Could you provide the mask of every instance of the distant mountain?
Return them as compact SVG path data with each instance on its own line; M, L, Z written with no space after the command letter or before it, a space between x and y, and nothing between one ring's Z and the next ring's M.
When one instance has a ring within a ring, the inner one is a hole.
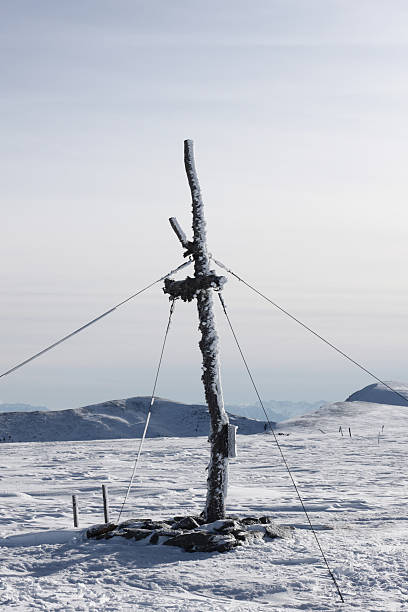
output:
M102 439L133 438L141 437L145 423L150 401L150 397L137 397L128 399L114 400L81 408L55 411L25 412L11 412L0 414L0 442L67 441L76 441ZM209 415L206 405L188 405L162 399L156 399L153 406L147 437L172 436L176 437L207 436L209 432ZM263 432L266 426L264 422L230 414L230 423L237 426L239 434L253 434Z
M384 385L380 383L371 384L352 394L347 398L346 402L353 402L357 401L393 405L401 405L408 407L408 385L404 383L392 381L385 383L400 394L399 396ZM407 398L405 403L403 397Z
M313 413L298 416L278 424L278 430L282 432L301 429L313 431L319 434L334 434L341 438L340 426L343 430L343 434L347 439L349 435L348 429L350 426L352 436L367 435L376 437L380 434L387 434L391 431L401 431L402 427L406 428L408 421L408 414L401 406L364 402L346 402L327 404Z
M323 400L311 402L301 401L297 402L287 401L268 400L263 402L265 408L269 419L277 422L285 420L294 416L312 412L328 403ZM264 413L259 403L252 405L227 405L226 409L234 414L264 421L265 417Z
M36 406L28 404L20 403L0 403L0 413L5 412L25 412L40 411L44 411L49 410L44 406Z

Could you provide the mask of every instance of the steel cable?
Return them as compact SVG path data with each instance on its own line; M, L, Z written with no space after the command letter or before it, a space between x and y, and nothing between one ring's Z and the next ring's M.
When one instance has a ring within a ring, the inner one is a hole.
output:
M292 314L279 305L235 273L221 262L212 257L210 258L220 267L229 273L276 308L323 342L374 379L379 382L396 395L403 399L405 404L408 404L408 398L404 396L361 364L344 352Z
M319 550L326 566L329 574L336 588L342 603L344 603L344 599L335 577L330 567L315 530L297 485L294 479L291 471L273 428L263 403L259 392L246 359L243 352L227 311L224 300L221 293L218 293L219 298L229 326L240 354L256 394L266 418L278 449L293 486L295 490L303 511L316 541Z
M167 325L161 350L160 356L156 373L148 411L142 436L140 441L137 455L134 464L132 473L125 497L120 510L117 520L118 524L129 495L134 479L137 467L139 463L143 445L146 435L151 416L152 407L154 403L156 388L161 367L165 347L170 327L175 305L175 299L172 297L171 302L169 316Z
M167 274L156 280L137 292L128 297L105 312L77 329L25 360L1 374L0 373L0 378L4 377L20 368L61 344L70 338L84 330L111 313L123 305L155 285L192 263L192 258L189 261L185 262Z

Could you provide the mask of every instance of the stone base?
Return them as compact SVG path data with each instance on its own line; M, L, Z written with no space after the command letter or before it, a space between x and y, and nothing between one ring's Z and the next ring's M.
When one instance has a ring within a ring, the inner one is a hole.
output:
M269 516L240 518L236 516L232 516L207 524L201 516L183 516L161 521L149 519L133 519L117 524L111 523L96 525L87 530L87 538L92 539L108 539L118 536L137 541L148 539L149 543L180 547L189 552L225 552L243 544L262 540L290 537L293 528L280 526L273 522Z

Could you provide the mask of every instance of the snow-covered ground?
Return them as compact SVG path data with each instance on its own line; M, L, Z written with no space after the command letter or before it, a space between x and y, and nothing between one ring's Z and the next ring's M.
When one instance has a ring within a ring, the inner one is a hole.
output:
M186 553L180 549L136 543L119 538L107 541L87 541L82 534L85 527L103 521L100 485L108 482L113 520L117 514L133 464L138 441L131 439L77 442L1 444L0 465L1 604L8 610L170 610L174 611L343 610L392 611L408 609L407 565L408 559L408 535L406 457L408 430L408 411L402 407L350 402L336 404L283 424L281 429L290 436L278 436L346 601L342 606L315 544L270 433L238 437L239 456L231 462L228 507L230 514L271 514L279 523L297 526L293 538L243 546L225 554ZM148 439L125 517L165 517L199 512L204 504L208 444L205 437ZM79 496L80 528L73 530L70 505L72 492ZM347 435L338 433L340 424Z

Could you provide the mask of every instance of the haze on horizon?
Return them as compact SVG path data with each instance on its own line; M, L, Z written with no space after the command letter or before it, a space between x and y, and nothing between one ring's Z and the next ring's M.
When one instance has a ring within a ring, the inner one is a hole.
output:
M214 1L108 0L63 3L4 0L0 8L2 88L1 195L3 206L0 268L2 372L66 334L181 263L182 252L167 219L175 215L188 233L191 225L190 198L183 166L183 139L192 137L206 208L210 249L222 262L385 380L407 381L405 335L408 300L405 277L407 216L408 86L407 79L408 5L403 1L299 0ZM0 381L0 400L65 408L150 393L168 313L168 299L158 285L106 319L26 367ZM373 381L230 277L223 295L263 397L278 400L340 400ZM159 396L187 402L203 402L195 304L177 304L157 392ZM256 403L222 314L217 307L225 403Z

